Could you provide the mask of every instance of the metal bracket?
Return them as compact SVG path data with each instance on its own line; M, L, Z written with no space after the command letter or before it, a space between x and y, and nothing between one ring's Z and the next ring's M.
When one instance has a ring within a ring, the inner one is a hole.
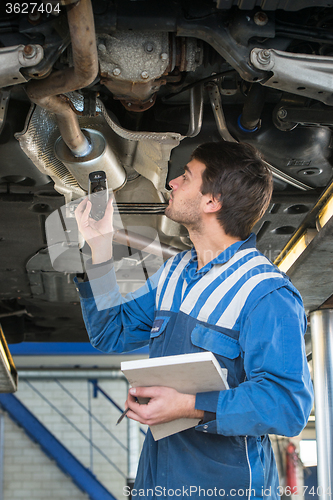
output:
M209 96L215 120L219 133L223 140L231 142L238 142L233 138L229 132L226 122L223 110L222 101L219 89L216 83L212 82L213 83L209 82L206 86Z
M216 83L209 83L206 87L208 91L217 127L220 134L223 140L231 142L238 142L238 140L234 139L229 132L223 112L222 101L219 89ZM311 187L293 178L287 174L279 170L275 167L264 160L264 163L272 170L273 177L281 180L294 187L296 187L302 190L310 190Z
M212 46L240 75L243 79L250 82L255 81L261 81L265 76L265 72L259 70L249 63L249 49L248 45L244 45L236 41L225 24L223 16L217 16L201 19L188 20L184 18L177 21L177 36L186 37L194 37L203 40Z
M272 49L268 49L254 48L251 52L250 57L252 65L256 68L261 70L265 70L268 74L267 80L261 82L263 85L277 89L317 100L329 105L333 105L333 57L303 54L289 53Z
M0 91L0 133L1 135L3 129L6 118L9 100L10 98L10 91L4 90Z
M5 87L19 84L29 81L20 73L20 68L34 66L40 62L43 59L44 53L42 46L38 45L19 45L15 46L0 48L0 87Z
M314 126L318 125L322 127L333 127L333 107L327 107L319 103L314 106L310 107L299 105L291 105L281 100L274 109L273 114L273 123L278 129L286 131L292 130L299 124L308 126L309 125Z

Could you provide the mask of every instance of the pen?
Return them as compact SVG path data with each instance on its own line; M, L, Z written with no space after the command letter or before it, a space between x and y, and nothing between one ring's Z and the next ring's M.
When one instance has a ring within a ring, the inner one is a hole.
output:
M117 421L116 425L118 425L123 419L126 415L127 413L130 409L128 406L125 411L122 414Z

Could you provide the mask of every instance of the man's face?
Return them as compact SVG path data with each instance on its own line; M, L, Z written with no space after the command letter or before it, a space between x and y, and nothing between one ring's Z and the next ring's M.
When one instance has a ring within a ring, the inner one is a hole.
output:
M165 215L176 222L180 223L190 229L199 229L202 221L203 206L204 200L201 192L202 180L202 174L206 168L204 164L197 160L193 159L185 166L185 173L169 182L172 192L169 204L165 211Z

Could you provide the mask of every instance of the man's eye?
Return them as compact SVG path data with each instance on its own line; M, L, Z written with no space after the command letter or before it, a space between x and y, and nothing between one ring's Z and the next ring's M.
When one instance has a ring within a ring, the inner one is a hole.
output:
M182 176L185 181L187 179L186 174L183 174Z

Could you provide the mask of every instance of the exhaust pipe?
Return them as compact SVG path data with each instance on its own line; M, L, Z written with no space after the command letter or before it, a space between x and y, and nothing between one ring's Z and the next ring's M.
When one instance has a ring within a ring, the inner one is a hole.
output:
M126 175L125 171L118 161L102 134L93 130L81 130L75 108L69 98L63 94L88 86L94 81L98 73L98 60L94 22L91 0L81 0L77 3L67 6L68 21L70 32L72 47L74 67L52 73L47 79L31 81L27 87L27 93L31 101L50 112L55 114L61 136L55 144L55 153L57 157L69 170L83 189L88 190L88 174L94 170L105 170L110 186L114 191L121 188L126 182Z
M80 0L77 4L67 6L67 12L72 46L74 67L52 73L45 79L30 81L27 87L27 94L31 101L52 113L56 115L59 129L64 141L74 156L85 156L90 152L91 148L89 141L80 129L77 116L69 99L61 94L68 93L87 86L94 81L98 73L98 59L92 6L90 0Z

